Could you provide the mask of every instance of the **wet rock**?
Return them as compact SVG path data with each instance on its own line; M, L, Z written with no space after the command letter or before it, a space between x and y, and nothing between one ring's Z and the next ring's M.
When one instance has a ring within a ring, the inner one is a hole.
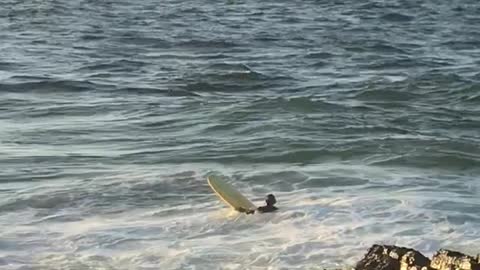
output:
M403 270L427 270L430 262L430 260L418 251L412 249L412 250L408 251L401 257L400 264L400 269Z
M402 247L383 245L373 245L363 259L355 266L355 270L427 270L430 263L430 260L417 251L413 249Z
M435 254L431 260L426 257L419 252L413 249L402 247L383 245L373 245L362 260L357 263L354 270L480 270L480 254L475 258L459 252L441 249Z
M477 258L472 257L459 252L441 249L433 257L430 266L432 269L441 270L480 270L480 264L479 257L477 254Z

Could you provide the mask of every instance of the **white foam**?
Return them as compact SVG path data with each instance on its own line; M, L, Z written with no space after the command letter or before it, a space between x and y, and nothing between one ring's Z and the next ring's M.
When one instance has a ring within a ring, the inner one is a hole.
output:
M0 218L1 231L0 239L17 239L4 251L0 252L0 259L11 261L21 258L29 258L22 264L37 266L57 265L64 268L86 267L110 269L178 269L196 265L200 268L225 269L307 269L311 267L342 267L357 262L370 245L377 243L394 244L416 248L428 254L442 247L474 253L473 249L480 238L478 219L451 222L451 218L463 213L449 210L442 212L435 203L445 201L440 192L426 192L420 197L416 185L433 185L428 172L389 170L377 167L325 164L319 166L301 167L289 167L290 171L300 171L306 177L338 177L350 175L369 181L352 186L331 186L324 188L305 188L282 192L272 192L276 194L280 211L276 213L248 215L232 212L207 189L199 189L206 194L195 194L195 185L207 185L202 179L208 171L191 171L195 166L189 166L189 173L177 174L182 177L189 177L192 188L181 200L167 205L157 204L153 201L148 207L125 204L118 213L93 215L88 212L96 207L88 202L75 208L67 208L31 223L27 222L40 210L33 208L22 209L15 222ZM66 186L38 188L23 193L24 200L28 201L30 196L35 199L47 192L64 196L69 193L59 191L62 187L76 193L81 188L103 192L116 188L121 194L136 191L149 191L149 186L156 187L159 182L174 185L178 184L170 177L140 172L127 174L122 178L113 177L98 184L90 183L84 186ZM261 198L266 194L259 194L257 190L269 190L260 183L251 182L249 186L244 182L237 184L248 197ZM255 173L237 168L223 171L225 175L237 180ZM476 204L472 196L454 197L449 196L450 201L468 206ZM281 171L279 166L265 166L254 171L264 175ZM414 179L410 187L409 178ZM17 225L6 227L8 223Z

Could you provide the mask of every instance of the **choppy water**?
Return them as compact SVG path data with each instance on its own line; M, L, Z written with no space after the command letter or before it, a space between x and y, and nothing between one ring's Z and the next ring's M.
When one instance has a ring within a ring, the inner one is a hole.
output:
M443 246L473 253L480 249L480 4L477 0L453 1L414 0L394 1L254 1L248 0L210 1L128 1L6 0L0 7L0 269L267 269L307 269L313 267L341 267L356 262L373 242L407 245L429 253ZM267 192L277 194L280 213L249 216L232 214L209 190L205 178L210 173L223 174L258 205Z

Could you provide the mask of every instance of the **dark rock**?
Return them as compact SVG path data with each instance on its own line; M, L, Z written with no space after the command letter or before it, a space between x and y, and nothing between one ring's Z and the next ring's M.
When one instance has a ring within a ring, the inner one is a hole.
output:
M440 249L433 257L431 261L419 252L413 249L402 247L383 245L373 245L362 260L357 263L354 270L480 270L480 254L475 258L459 252Z
M413 249L402 247L383 245L373 245L363 259L355 266L355 270L423 270L427 270L430 263L430 260L417 251Z
M480 270L480 265L479 256L476 258L464 254L459 252L440 249L433 257L430 266L432 269L441 270Z
M427 270L430 263L429 259L419 252L415 250L413 250L406 252L401 258L400 265L400 269L403 270Z

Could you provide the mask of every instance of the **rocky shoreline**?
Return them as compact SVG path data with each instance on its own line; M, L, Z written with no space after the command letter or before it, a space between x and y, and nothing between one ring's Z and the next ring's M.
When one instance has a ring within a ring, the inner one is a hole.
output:
M480 254L475 257L464 254L460 252L442 249L436 252L431 259L426 257L420 252L410 248L385 245L373 245L369 250L362 260L359 261L354 268L356 270L480 270Z

